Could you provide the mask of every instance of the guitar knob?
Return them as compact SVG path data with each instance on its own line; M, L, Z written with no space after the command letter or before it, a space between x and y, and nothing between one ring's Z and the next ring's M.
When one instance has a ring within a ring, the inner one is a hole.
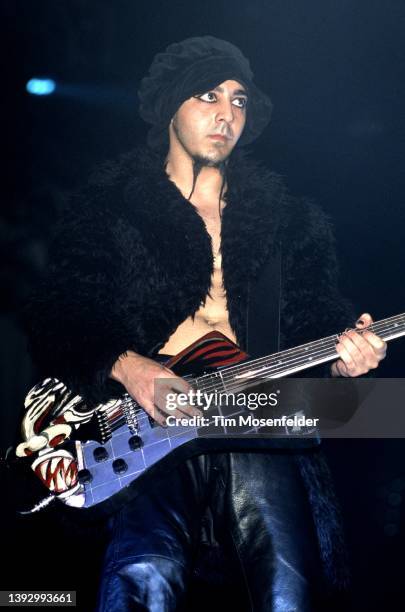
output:
M80 484L89 484L93 479L93 477L91 473L88 469L83 469L78 471L78 480Z
M129 438L128 442L129 448L133 451L135 451L143 447L143 442L141 437L137 435L135 435L130 438Z
M101 462L105 461L108 457L108 453L106 449L105 448L100 446L95 449L94 448L93 455L96 462Z
M128 468L128 466L124 459L119 458L119 459L114 460L112 464L113 470L116 474L122 474L126 472Z

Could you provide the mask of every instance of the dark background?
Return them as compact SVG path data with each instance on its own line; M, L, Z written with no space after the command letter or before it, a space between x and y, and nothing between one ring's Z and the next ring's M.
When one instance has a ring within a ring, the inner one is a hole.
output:
M355 304L358 313L369 311L378 319L404 311L404 214L405 176L403 161L405 138L405 6L402 0L268 0L196 2L78 0L29 2L2 1L5 47L3 54L9 77L3 83L3 140L2 213L0 220L1 283L6 289L0 316L2 372L1 377L1 452L13 443L24 396L35 376L14 314L46 265L46 248L52 223L70 191L83 183L94 164L127 150L145 139L146 127L137 115L136 90L154 55L170 43L194 35L211 34L234 42L249 57L259 85L272 96L274 111L270 126L253 147L255 154L286 179L292 193L308 196L321 203L334 222L341 268L341 289ZM404 440L328 441L324 442L343 508L354 574L353 610L394 609L395 598L401 597L405 550L404 499L405 491ZM31 539L36 523L18 524L11 533L10 564L17 588L51 588L56 569L47 582L31 572L37 553ZM381 376L404 377L404 341L398 340L389 345L388 357L378 370ZM50 76L59 84L56 93L47 97L29 96L24 87L31 76ZM22 542L31 548L23 564L15 552ZM75 588L84 584L82 573ZM73 575L83 561L70 569ZM97 570L96 561L89 572Z

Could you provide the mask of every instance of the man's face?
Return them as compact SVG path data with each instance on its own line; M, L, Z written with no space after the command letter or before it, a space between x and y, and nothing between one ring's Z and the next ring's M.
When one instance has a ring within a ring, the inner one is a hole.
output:
M211 90L186 100L179 108L172 120L170 128L170 138L178 141L182 147L193 159L197 159L209 166L216 166L226 159L231 153L242 133L246 122L247 92L241 84L233 80L227 80Z

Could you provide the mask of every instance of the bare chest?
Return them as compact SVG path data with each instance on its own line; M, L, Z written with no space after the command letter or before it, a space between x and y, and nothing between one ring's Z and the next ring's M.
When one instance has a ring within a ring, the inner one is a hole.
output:
M189 317L179 326L162 349L161 353L176 354L193 342L209 332L215 330L220 331L236 343L235 335L229 324L226 295L223 284L221 244L221 222L218 211L217 214L201 214L211 239L214 264L209 294L193 318Z

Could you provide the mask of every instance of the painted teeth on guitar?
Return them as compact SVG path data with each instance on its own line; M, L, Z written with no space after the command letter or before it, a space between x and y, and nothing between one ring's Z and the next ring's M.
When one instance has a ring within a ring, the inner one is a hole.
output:
M65 483L67 488L71 487L72 481L69 471L65 472Z
M58 467L58 466L60 459L59 457L54 457L56 458L52 458L50 463L49 470L53 475Z
M65 488L71 486L72 482L71 476L70 473L70 466L72 462L72 461L67 458L63 458L63 476L65 483Z
M67 483L65 482L60 470L58 470L55 477L55 488L57 492L65 491Z
M41 475L44 481L46 481L47 475L47 462L44 461L41 465L40 463L40 469Z

